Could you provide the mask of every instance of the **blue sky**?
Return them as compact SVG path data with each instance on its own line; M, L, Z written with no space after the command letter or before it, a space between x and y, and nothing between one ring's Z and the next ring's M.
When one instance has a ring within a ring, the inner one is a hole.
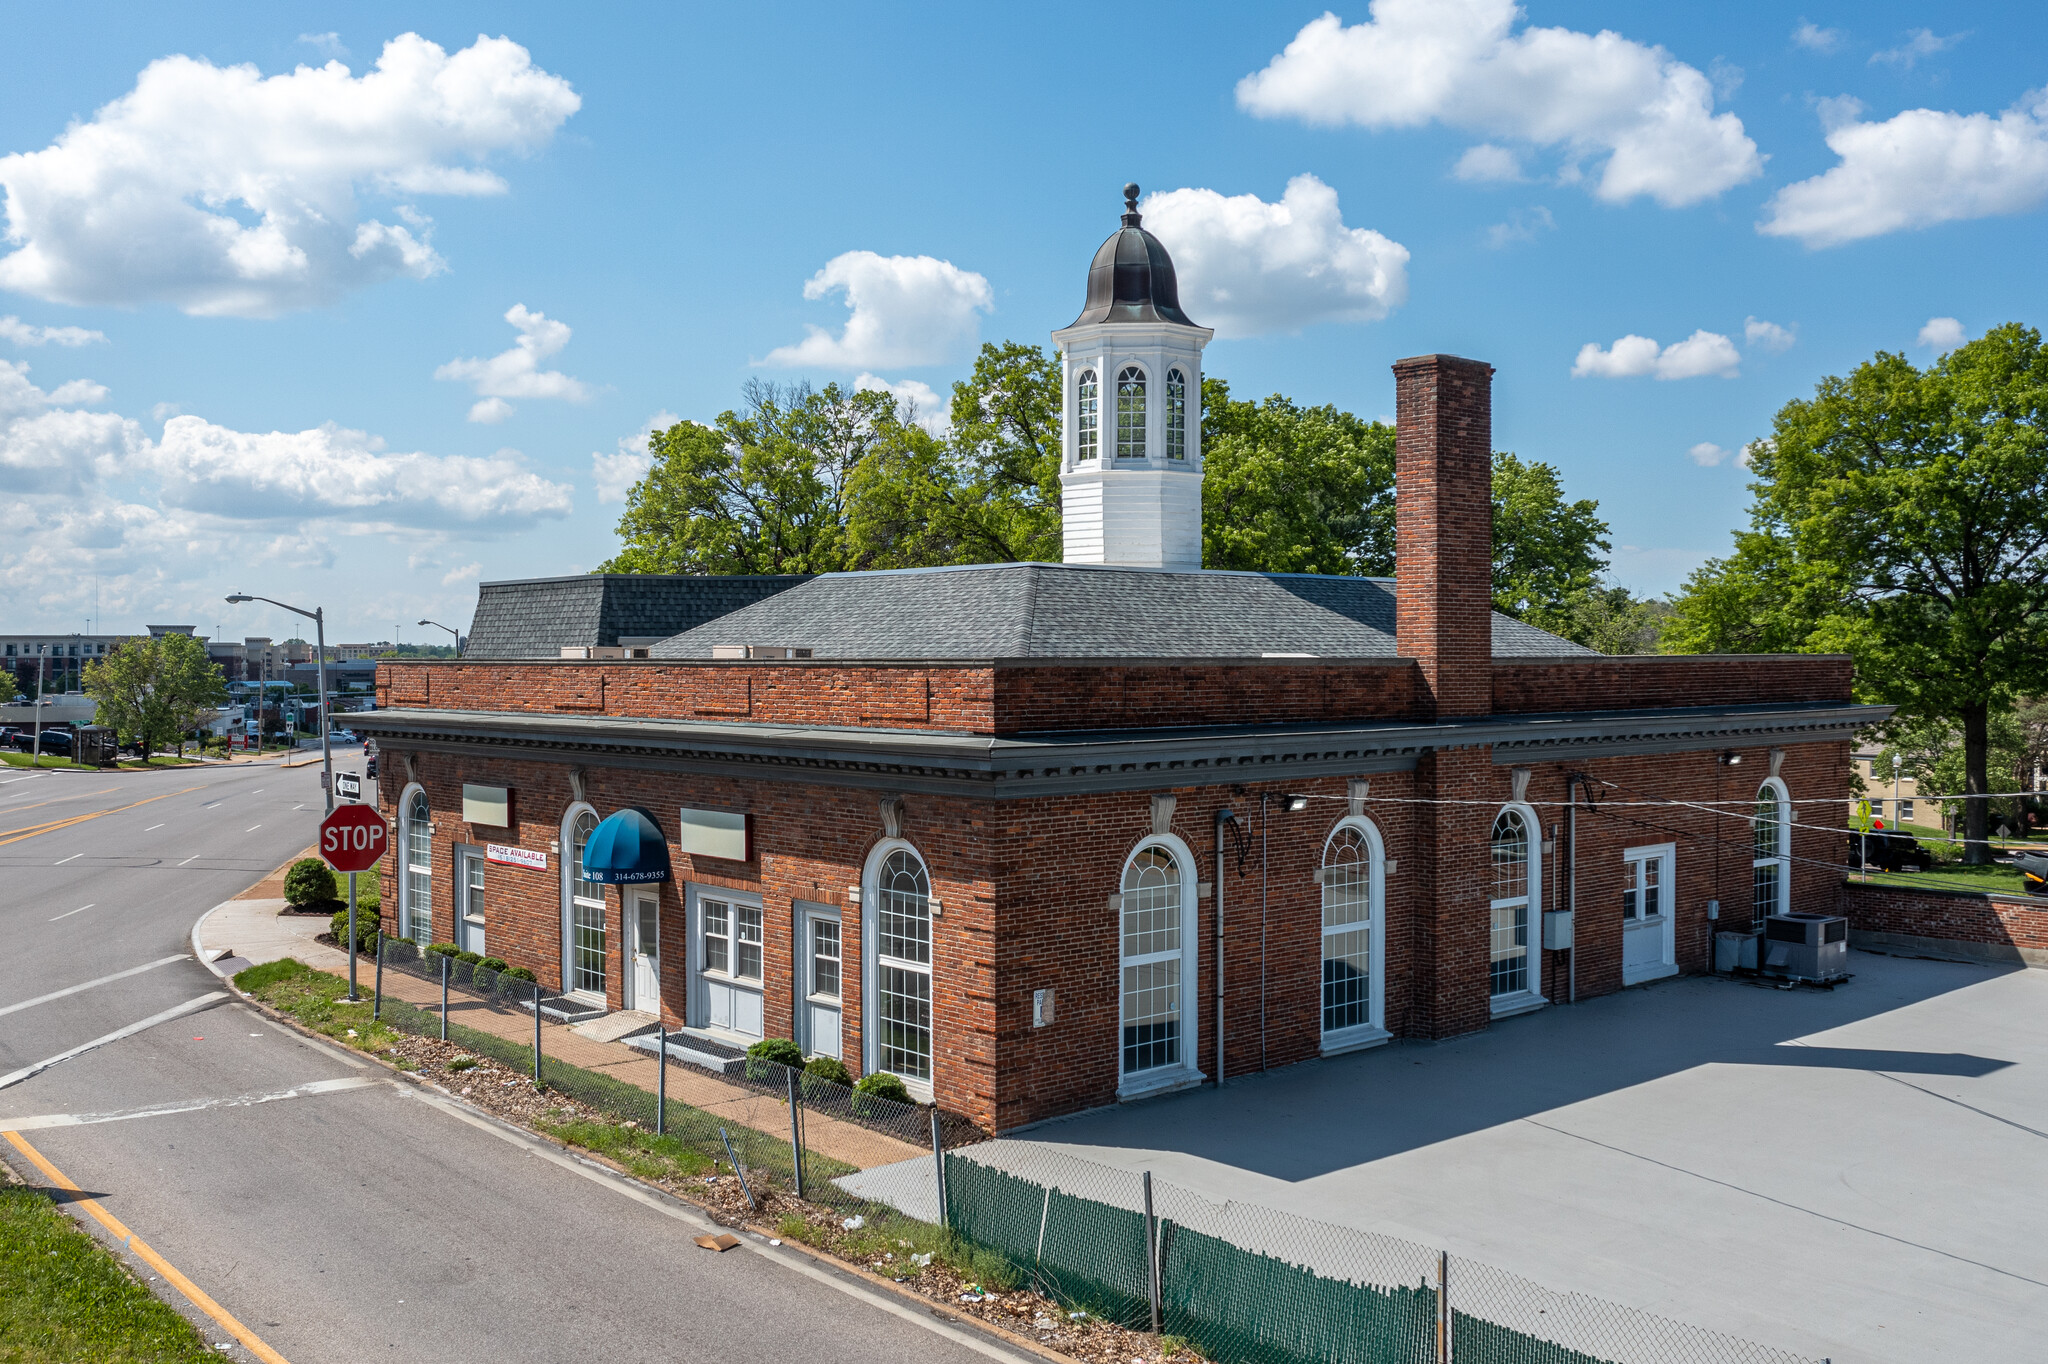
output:
M431 638L420 616L466 625L477 580L582 571L609 555L635 438L657 414L715 417L750 379L878 382L945 395L980 339L1040 342L1078 311L1086 265L1133 179L1182 271L1190 313L1220 330L1205 363L1234 389L1390 415L1392 359L1443 350L1496 364L1496 445L1558 464L1573 495L1596 497L1613 528L1617 579L1659 593L1726 543L1747 502L1738 453L1782 403L1883 348L1923 361L2001 321L2042 321L2041 205L2048 199L2048 18L2038 6L1887 4L1729 7L1387 0L1375 7L1181 6L1151 13L1136 33L1100 6L853 7L255 6L16 9L0 52L0 365L0 578L7 629L85 629L98 579L102 629L187 621L231 634L290 633L281 614L219 603L237 589L329 608L332 639Z

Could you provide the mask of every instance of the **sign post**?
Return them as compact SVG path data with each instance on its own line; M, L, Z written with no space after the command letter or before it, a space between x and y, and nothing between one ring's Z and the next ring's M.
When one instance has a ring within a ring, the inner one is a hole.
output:
M388 841L388 831L382 816L373 807L357 804L336 806L321 822L320 852L331 867L349 875L349 981L348 1002L361 1002L356 985L357 970L356 874L374 866L384 852Z

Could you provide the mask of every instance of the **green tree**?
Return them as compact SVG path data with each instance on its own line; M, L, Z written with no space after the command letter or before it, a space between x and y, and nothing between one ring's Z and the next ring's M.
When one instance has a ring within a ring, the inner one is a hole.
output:
M1729 651L1757 648L1847 652L1856 660L1859 695L1898 706L1901 721L1954 721L1962 735L1962 788L1967 862L1987 862L1987 805L1992 719L2048 681L2048 355L2036 330L2009 323L1919 369L1898 354L1881 352L1846 376L1823 379L1812 398L1790 402L1778 412L1770 439L1753 444L1750 524L1729 559L1709 562L1688 584L1677 604L1666 647Z
M226 700L226 686L220 667L209 660L204 643L189 635L169 634L160 637L125 641L107 656L86 663L82 688L96 702L96 721L115 730L124 741L141 741L146 754L176 744L181 753L184 733L197 727L203 715Z
M1206 568L1376 576L1392 573L1394 561L1394 430L1383 423L1365 421L1330 404L1308 409L1277 393L1261 402L1232 400L1225 381L1209 378L1202 383L1203 557Z
M1564 606L1575 595L1592 591L1607 565L1608 525L1599 519L1596 500L1566 501L1559 471L1548 463L1524 461L1512 452L1495 452L1492 470L1494 593L1496 607L1507 615L1526 619L1547 610L1565 618Z
M954 383L951 405L950 457L962 485L955 499L963 523L956 539L970 562L1060 561L1061 557L1062 368L1059 360L1035 345L1010 341L982 346L969 379Z

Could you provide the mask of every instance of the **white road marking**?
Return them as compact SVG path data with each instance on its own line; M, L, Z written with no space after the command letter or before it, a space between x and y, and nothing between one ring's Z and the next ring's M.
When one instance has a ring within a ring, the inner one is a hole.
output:
M46 1114L15 1118L0 1117L0 1130L25 1131L56 1127L67 1127L172 1115L214 1108L255 1106L276 1101L363 1088L386 1082L376 1077L352 1076L309 1083L273 1093L179 1102L120 1112L100 1114Z
M81 852L62 859L53 865L61 866L84 855Z
M224 803L219 800L202 804L201 808L203 809L212 808L222 803Z
M188 954L175 954L148 963L91 980L17 1003L0 1007L0 1016L19 1011L74 994L111 982L144 973L170 963L189 959Z
M259 794L268 788L256 788L249 794Z
M149 832L166 826L161 823L154 826L150 826L143 831L145 832Z
M185 859L176 865L181 867L200 856L199 854L195 854Z
M89 904L53 917L49 922L54 922L91 908L95 907L96 902Z
M264 826L260 824L255 826L249 826L251 827L244 832L252 832Z
M492 1121L437 1093L392 1081L396 1093L423 1101L476 1128L665 1215L705 1232L716 1232L723 1229L695 1209L667 1201L605 1168L583 1162L538 1138ZM741 1247L878 1309L948 1339L983 1356L1011 1363L1027 1356L1023 1350L1007 1348L976 1332L941 1321L925 1311L868 1287L851 1276L830 1272L809 1257L782 1247L769 1247L763 1239L751 1233L741 1241Z
M0 1089L4 1089L29 1078L52 1066L108 1044L146 1030L159 1024L193 1012L230 997L225 991L215 991L198 997L36 1063L0 1077Z

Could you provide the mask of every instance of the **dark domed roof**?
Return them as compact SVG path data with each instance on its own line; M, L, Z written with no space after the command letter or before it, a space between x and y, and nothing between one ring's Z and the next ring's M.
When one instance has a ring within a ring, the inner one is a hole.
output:
M1126 211L1122 216L1122 227L1101 244L1089 270L1085 307L1072 325L1125 322L1168 322L1196 326L1180 309L1174 265L1164 245L1141 225L1141 215L1135 210L1140 187L1133 183L1125 186Z

